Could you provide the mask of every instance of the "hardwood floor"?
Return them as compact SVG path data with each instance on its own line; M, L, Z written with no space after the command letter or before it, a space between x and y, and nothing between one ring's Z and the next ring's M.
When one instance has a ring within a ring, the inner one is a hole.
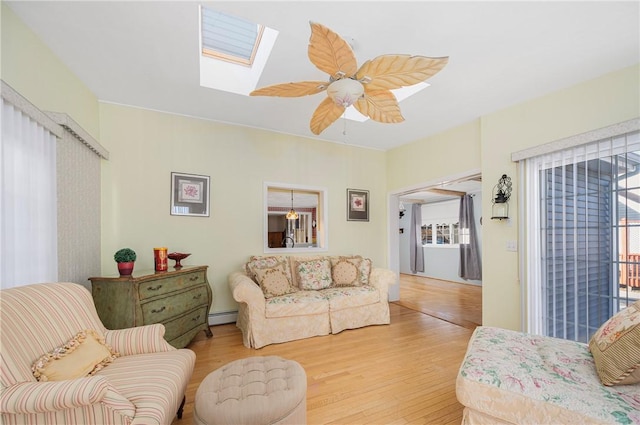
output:
M482 287L474 285L453 282L407 274L400 274L400 301L395 303L473 330L477 326L482 325Z
M412 298L390 304L391 324L344 331L339 334L312 338L267 346L258 350L245 348L242 344L241 332L232 324L212 326L213 338L208 339L201 332L189 346L197 355L195 369L187 390L187 399L183 419L174 421L174 425L191 424L193 420L193 403L197 387L207 374L231 361L252 356L276 355L298 361L307 372L307 424L461 424L462 408L455 396L455 380L470 337L472 319L463 314L459 320L452 314L446 314L447 319L441 321L431 313L446 315L444 309L421 303L416 298L420 292L420 283L415 281L405 285L404 274L400 294ZM471 295L454 294L452 301L457 305L457 300L476 299L472 288ZM436 282L429 296L434 299L434 293L451 291ZM404 302L416 308L404 307ZM428 310L425 315L418 307ZM456 325L457 321L469 326Z

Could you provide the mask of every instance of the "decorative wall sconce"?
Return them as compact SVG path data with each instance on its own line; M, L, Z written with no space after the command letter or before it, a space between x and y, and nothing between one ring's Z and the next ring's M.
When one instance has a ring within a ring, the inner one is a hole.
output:
M503 220L509 218L508 212L509 209L508 202L511 195L512 187L511 178L505 174L498 180L498 184L493 188L492 199L492 215L491 219Z

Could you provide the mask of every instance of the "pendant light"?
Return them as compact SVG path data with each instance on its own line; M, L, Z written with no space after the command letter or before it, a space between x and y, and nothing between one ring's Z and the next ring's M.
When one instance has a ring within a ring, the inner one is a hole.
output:
M286 218L288 220L295 220L299 218L299 217L298 213L294 210L293 203L293 189L291 192L291 210L287 213Z

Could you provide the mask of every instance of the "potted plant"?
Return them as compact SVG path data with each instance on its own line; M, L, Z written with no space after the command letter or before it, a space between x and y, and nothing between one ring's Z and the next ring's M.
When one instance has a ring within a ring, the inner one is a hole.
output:
M123 248L114 253L114 259L117 263L119 272L121 276L128 276L132 274L134 266L134 263L137 257L135 251L129 248Z

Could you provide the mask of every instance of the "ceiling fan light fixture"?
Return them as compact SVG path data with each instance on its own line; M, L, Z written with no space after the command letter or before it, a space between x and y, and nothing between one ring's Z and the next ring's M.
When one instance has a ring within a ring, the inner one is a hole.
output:
M364 95L364 85L358 81L351 78L344 78L335 81L330 84L327 89L327 95L332 99L335 104L346 108L354 104L358 99Z

